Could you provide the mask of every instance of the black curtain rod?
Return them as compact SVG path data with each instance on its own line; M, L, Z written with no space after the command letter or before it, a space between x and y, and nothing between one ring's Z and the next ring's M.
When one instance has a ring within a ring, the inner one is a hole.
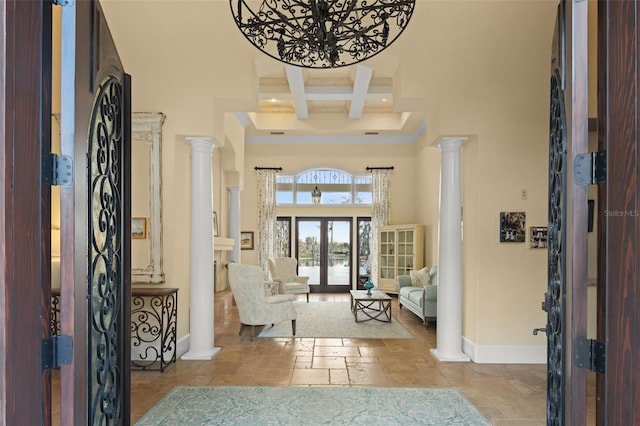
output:
M395 168L392 166L389 166L385 167L366 167L367 172L368 171L373 170L392 170Z
M283 170L282 167L257 167L256 165L255 170L274 170L281 171Z

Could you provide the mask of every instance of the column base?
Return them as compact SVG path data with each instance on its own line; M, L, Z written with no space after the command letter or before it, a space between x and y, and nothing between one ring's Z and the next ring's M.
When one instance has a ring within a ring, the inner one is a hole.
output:
M217 347L214 347L206 351L195 353L196 352L189 351L182 356L180 360L211 360L220 352L221 348Z
M462 352L455 354L445 354L439 353L438 348L434 349L431 349L432 354L440 361L449 362L469 362L471 358Z

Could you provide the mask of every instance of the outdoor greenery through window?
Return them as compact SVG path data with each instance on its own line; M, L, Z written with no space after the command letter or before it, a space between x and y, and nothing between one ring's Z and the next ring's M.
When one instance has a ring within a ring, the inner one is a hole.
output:
M339 170L329 169L314 169L305 171L295 175L287 174L278 174L276 180L276 201L277 205L295 204L302 205L320 204L325 205L370 205L372 201L372 175L354 175ZM316 187L320 194L319 201L314 202L313 194Z

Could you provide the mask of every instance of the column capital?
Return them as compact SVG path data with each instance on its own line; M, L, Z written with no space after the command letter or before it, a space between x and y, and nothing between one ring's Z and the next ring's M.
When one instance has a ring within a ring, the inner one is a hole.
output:
M193 150L207 150L212 151L216 146L212 138L208 137L195 137L197 136L191 137L189 136L184 138L191 146Z
M438 148L444 151L448 151L459 150L462 146L462 145L468 141L468 137L464 136L444 136L435 140L432 144L433 147Z

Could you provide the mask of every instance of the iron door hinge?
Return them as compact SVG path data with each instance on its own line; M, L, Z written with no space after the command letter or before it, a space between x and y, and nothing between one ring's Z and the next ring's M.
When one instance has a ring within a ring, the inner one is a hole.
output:
M574 353L574 359L578 367L599 373L604 374L605 372L606 349L604 344L594 339L588 339L579 339L575 342Z
M73 357L73 340L71 336L65 335L55 335L41 341L41 367L42 371L49 369L56 368L63 365L67 365L71 364Z
M580 154L575 157L574 164L574 182L579 185L587 185L600 183L606 181L606 151L598 151L584 154Z
M549 293L547 292L546 291L544 295L544 299L541 303L541 310L548 313L549 312L549 308L551 305L551 297Z
M71 156L60 155L53 153L49 153L48 157L45 160L43 166L44 181L53 186L71 186L73 182L73 162Z

